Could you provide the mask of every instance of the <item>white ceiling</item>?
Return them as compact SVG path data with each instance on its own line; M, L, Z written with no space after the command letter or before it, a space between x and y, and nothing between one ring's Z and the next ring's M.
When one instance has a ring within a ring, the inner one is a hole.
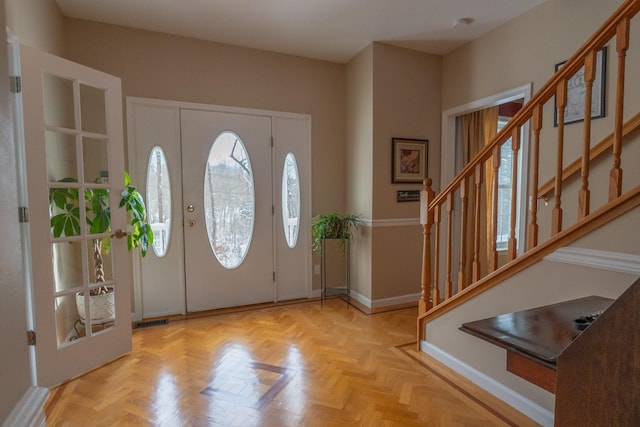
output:
M294 55L343 63L347 62L374 40L435 54L444 54L540 4L546 0L56 0L64 16L103 22ZM472 25L452 27L457 18L473 18Z

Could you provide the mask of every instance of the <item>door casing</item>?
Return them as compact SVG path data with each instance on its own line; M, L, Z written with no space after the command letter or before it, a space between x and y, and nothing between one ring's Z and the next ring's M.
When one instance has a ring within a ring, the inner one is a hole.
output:
M180 110L184 109L264 116L271 117L274 143L273 184L274 193L279 194L281 187L282 158L289 152L293 152L298 162L302 198L300 231L296 249L290 250L280 237L282 232L281 207L277 202L274 207L275 251L276 279L274 301L311 297L311 262L312 258L310 237L311 219L311 115L244 108L133 97L126 97L128 157L132 179L136 180L142 193L146 195L146 168L139 166L145 163L154 144L162 145L167 157L180 158ZM186 314L184 260L180 260L184 250L183 244L184 202L179 185L172 184L172 227L169 250L175 258L172 269L164 274L156 267L163 261L150 252L144 259L134 254L133 272L135 320L179 314ZM153 280L160 284L159 290L152 293L160 299L171 299L171 305L161 301L153 301L153 307L148 303L150 290L146 285L146 280ZM168 159L169 174L173 176L181 176L180 165ZM151 126L140 126L136 125L144 115L156 125ZM155 114L162 119L152 119Z

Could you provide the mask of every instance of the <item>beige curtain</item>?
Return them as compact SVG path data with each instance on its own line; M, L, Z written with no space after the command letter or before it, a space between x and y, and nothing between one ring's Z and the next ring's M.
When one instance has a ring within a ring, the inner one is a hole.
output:
M498 106L463 115L459 118L461 135L463 161L465 165L477 155L497 134L498 114ZM480 233L480 257L482 268L482 276L486 274L489 259L487 255L491 253L491 244L493 233L491 228L492 220L492 206L493 188L491 184L493 177L493 169L491 160L485 163L485 177L482 189L485 194L481 199L480 212L485 211L486 215L481 218L481 230L486 229L486 233ZM476 239L473 218L475 210L475 189L471 178L466 184L468 189L470 214L463 212L463 218L467 218L468 242L473 243ZM468 244L469 260L473 260L473 244Z

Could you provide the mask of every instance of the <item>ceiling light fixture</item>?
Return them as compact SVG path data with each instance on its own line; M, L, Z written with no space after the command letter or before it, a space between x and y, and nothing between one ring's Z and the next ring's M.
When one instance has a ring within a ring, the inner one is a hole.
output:
M474 20L472 18L466 17L464 18L459 18L454 21L452 27L455 28L461 26L467 26L471 24Z

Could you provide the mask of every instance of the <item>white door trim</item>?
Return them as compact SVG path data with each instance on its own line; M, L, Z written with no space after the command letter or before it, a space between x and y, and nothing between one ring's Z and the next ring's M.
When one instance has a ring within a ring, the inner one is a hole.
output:
M272 110L266 110L210 104L197 103L158 99L126 96L127 107L131 104L142 104L151 106L168 107L183 109L189 109L207 111L263 116L296 118L301 119L310 119L311 115L308 114L284 112Z
M442 118L441 174L440 181L442 189L455 178L455 149L456 117L475 111L519 99L524 99L525 104L530 100L532 92L532 82L524 85L443 111ZM519 160L521 165L518 180L518 199L519 213L517 221L519 226L518 240L518 254L524 250L525 233L526 229L527 198L519 195L527 194L528 176L529 126L528 122L522 127L522 139Z
M29 207L28 199L26 155L26 148L24 126L23 99L21 92L12 93L12 101L13 123L16 152L17 197L19 206ZM27 330L35 330L35 320L32 269L31 243L30 228L27 222L20 223L22 243L22 256L25 284L26 314L26 324ZM20 43L17 36L7 28L8 36L9 72L10 76L21 76ZM31 385L37 386L37 366L36 351L34 346L29 346Z
M126 101L128 163L131 175L138 182L142 182L145 171L133 171L131 165L135 165L137 161L135 150L128 144L131 139L131 126L134 122L133 113L133 106L138 105L152 106L164 108L184 109L241 114L271 117L274 122L278 118L282 119L303 120L307 121L308 125L305 150L308 158L308 166L307 171L300 167L301 192L308 194L307 198L303 197L301 209L307 216L307 223L310 227L312 207L312 187L311 183L312 175L311 147L312 119L311 114L283 112L278 111L187 102L127 96ZM141 320L143 315L142 308L142 293L139 257L135 261L133 267L134 301L132 305L133 310L132 320ZM312 296L312 282L311 267L312 259L310 235L301 227L298 244L309 248L308 253L304 260L306 298ZM274 167L274 183L279 179L278 174L282 172ZM274 217L274 225L278 227L278 219ZM282 300L279 296L275 295L274 301ZM274 191L278 192L279 188L274 187ZM276 260L279 255L275 253ZM274 144L278 145L277 139Z

